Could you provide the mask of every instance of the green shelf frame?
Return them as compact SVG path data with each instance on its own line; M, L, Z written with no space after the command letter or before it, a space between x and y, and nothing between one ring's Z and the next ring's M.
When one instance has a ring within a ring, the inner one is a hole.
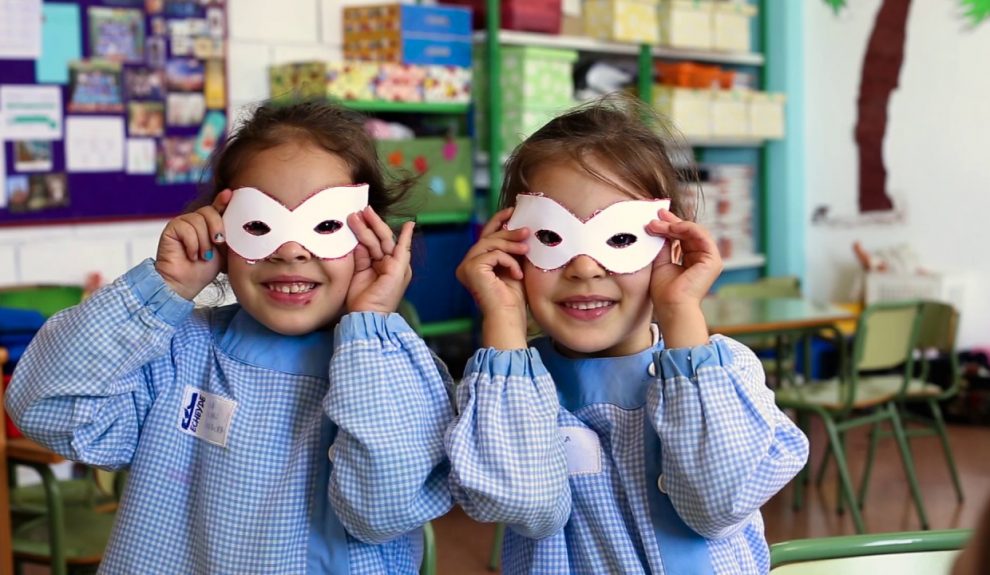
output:
M419 330L421 337L430 337L469 332L473 327L475 321L471 318L456 318L442 321L423 323Z
M340 104L356 111L369 112L396 113L420 113L443 114L466 114L469 108L469 104L463 103L410 102L373 101L353 100L338 100Z
M427 225L454 224L465 224L473 221L473 214L462 212L435 212L433 213L424 213L416 215L415 220L418 224Z

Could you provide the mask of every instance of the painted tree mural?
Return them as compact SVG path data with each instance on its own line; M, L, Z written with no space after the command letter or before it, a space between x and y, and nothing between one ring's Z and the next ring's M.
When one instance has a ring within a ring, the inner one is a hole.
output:
M893 205L887 191L887 173L883 156L883 142L887 131L889 102L893 92L897 88L905 52L907 25L911 0L883 0L877 14L864 57L857 106L855 138L858 147L859 167L859 180L858 203L861 212L886 211L893 209ZM975 25L990 17L990 0L959 0L965 16ZM825 0L837 13L846 6L847 0Z

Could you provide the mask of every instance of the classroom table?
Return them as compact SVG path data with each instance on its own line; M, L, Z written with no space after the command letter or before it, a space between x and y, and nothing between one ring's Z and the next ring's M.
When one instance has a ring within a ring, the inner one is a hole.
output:
M855 311L827 303L818 302L803 298L770 298L760 299L707 297L702 302L702 309L708 325L709 333L716 333L732 337L760 335L775 336L778 342L778 357L783 357L785 353L781 338L787 336L800 337L825 331L830 332L839 341L844 337L838 327L839 323L857 319ZM778 382L785 378L793 382L793 373L783 373L783 362L778 361ZM845 346L839 344L839 366L845 365ZM807 360L804 364L805 379L810 379L812 362ZM810 357L810 338L805 338L805 357Z
M709 297L702 300L702 309L708 324L710 333L718 333L729 336L766 334L773 335L811 331L826 328L833 328L839 322L857 319L857 313L832 304L817 302L802 298L773 298L761 299L723 298Z

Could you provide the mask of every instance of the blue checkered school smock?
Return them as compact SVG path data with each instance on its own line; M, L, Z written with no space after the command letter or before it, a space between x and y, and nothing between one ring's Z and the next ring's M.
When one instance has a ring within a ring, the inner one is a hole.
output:
M101 572L132 575L142 573L416 573L420 554L419 526L451 508L442 435L452 416L446 371L398 314L353 313L344 316L332 334L328 331L290 338L270 331L237 306L197 309L167 287L149 259L78 306L50 318L18 364L7 398L7 407L23 432L67 458L110 469L131 469ZM224 447L183 432L185 386L235 403Z
M580 574L752 574L769 572L769 554L759 508L802 468L809 454L806 436L775 406L772 392L765 387L762 366L749 349L730 339L714 335L709 344L689 349L664 350L661 343L636 355L614 358L572 359L561 356L547 338L536 340L530 349L513 351L479 350L466 368L465 378L457 391L458 417L447 430L446 447L451 464L450 481L455 500L477 521L507 523L503 552L503 573Z

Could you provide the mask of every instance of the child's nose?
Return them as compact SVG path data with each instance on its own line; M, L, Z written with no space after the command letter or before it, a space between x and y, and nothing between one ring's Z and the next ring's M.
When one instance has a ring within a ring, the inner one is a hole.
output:
M606 270L595 260L587 255L582 254L575 257L569 261L565 268L566 276L573 279L591 279L605 277L607 274Z
M295 262L301 262L310 260L313 256L307 249L297 242L291 241L285 243L278 247L268 259L272 261Z

